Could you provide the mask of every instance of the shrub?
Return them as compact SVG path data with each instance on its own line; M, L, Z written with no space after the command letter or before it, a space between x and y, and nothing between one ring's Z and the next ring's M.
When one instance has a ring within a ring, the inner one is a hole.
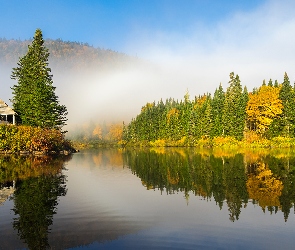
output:
M166 145L166 144L165 140L161 139L157 140L153 142L150 142L150 146L153 147L165 147Z
M218 136L220 137L216 137L212 139L212 143L213 147L234 147L239 146L240 142L233 137L229 136L222 137L224 136Z
M294 147L295 147L295 139L293 138L278 136L279 137L275 137L271 139L271 147L285 148Z
M0 150L9 150L13 152L24 151L40 151L47 152L51 151L68 150L73 148L70 142L64 138L64 134L60 130L56 129L45 129L37 127L25 126L4 125L0 125Z

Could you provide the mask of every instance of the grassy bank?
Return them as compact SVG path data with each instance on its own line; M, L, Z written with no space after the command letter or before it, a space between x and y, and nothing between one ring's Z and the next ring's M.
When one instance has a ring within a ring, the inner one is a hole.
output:
M160 139L161 140L149 141L138 141L128 142L120 141L120 145L126 146L145 147L190 147L213 148L226 148L230 149L241 148L295 148L295 138L284 137L280 136L271 139L267 139L254 135L250 135L245 137L243 140L239 141L232 137L228 136L222 137L223 136L212 138L204 137L198 140L192 138L182 137L182 139L177 141Z

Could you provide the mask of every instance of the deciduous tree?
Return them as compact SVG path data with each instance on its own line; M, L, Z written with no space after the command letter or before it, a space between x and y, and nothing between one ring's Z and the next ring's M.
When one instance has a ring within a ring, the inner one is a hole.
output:
M250 130L254 130L260 134L264 134L271 124L274 118L278 117L282 112L283 107L282 102L279 98L279 88L263 85L259 88L258 93L254 94L253 93L249 95L249 99L246 110L247 114L248 126Z

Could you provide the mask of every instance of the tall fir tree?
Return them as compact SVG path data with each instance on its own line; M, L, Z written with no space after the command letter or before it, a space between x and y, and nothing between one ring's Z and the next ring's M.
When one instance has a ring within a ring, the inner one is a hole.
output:
M243 93L241 83L238 75L235 76L234 72L230 72L230 79L229 83L230 85L227 89L226 93L225 98L223 113L223 135L228 136L232 136L240 140L243 138L243 134L245 126L246 110L246 100L245 93Z
M16 68L13 68L11 78L18 82L11 88L13 91L13 96L12 100L13 106L20 119L20 123L24 125L35 126L46 128L60 128L65 125L66 120L67 110L65 106L59 104L58 98L55 93L55 88L53 85L51 70L48 66L48 62L49 54L48 50L44 45L43 35L41 30L37 28L32 43L28 47L28 52L20 59Z
M294 91L290 83L289 77L288 76L286 72L285 71L284 78L284 82L283 80L282 86L280 90L279 97L282 101L283 107L282 121L283 127L282 129L283 135L290 137L294 137L294 133L295 127L294 123L295 121L295 96Z
M215 90L214 95L212 101L212 114L213 124L212 131L211 135L214 137L219 136L221 136L223 132L222 112L223 111L225 98L225 94L223 90L222 85L220 84L218 89Z

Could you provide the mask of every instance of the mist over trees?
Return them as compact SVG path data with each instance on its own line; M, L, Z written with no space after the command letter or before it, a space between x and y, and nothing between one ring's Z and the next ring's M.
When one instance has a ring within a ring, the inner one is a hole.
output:
M102 122L117 124L124 120L126 125L123 129L123 140L129 143L139 143L151 142L166 145L196 145L197 141L215 138L233 138L237 140L247 139L251 140L256 137L269 139L281 136L293 138L295 133L294 88L290 83L289 77L286 73L282 83L275 80L263 81L260 87L250 90L243 86L239 76L231 72L227 88L220 84L216 90L190 99L189 93L186 94L183 100L171 98L168 96L176 97L170 91L174 82L160 71L145 67L145 61L124 54L99 48L95 48L87 44L76 42L66 42L59 39L55 40L47 39L44 44L50 53L48 60L57 80L57 90L63 93L62 99L69 111L69 124L73 125L69 130L78 138L101 140L101 138L117 138L121 136L106 136L111 131L99 132L104 131ZM0 39L0 65L15 65L19 57L24 55L30 41ZM138 116L134 115L145 100L158 100L163 97L160 101L146 104ZM182 86L186 79L177 79ZM198 85L198 94L205 87ZM164 82L170 80L170 89ZM137 71L138 64L142 68ZM129 123L131 117L136 117ZM155 80L154 75L160 78ZM95 127L100 125L100 130ZM130 66L126 71L126 65ZM94 128L91 121L95 124Z
M144 60L114 51L102 48L97 48L85 43L48 39L44 39L44 45L48 50L50 54L48 60L53 76L54 84L57 88L56 93L60 98L61 103L67 107L69 113L67 116L68 120L66 129L71 131L72 127L88 123L92 120L99 124L103 121L110 122L118 122L126 119L129 121L136 113L138 109L142 104L141 97L136 97L132 96L132 106L130 97L134 92L129 89L137 88L136 92L141 90L141 82L137 80L139 77L147 83L151 81L139 75L147 71L146 63ZM26 41L16 40L8 40L0 37L0 75L1 89L0 98L12 106L11 100L11 86L15 84L10 78L12 68L16 67L20 57L23 57L27 52L28 46L32 41L31 39Z
M73 69L78 70L82 68L88 68L105 69L112 65L112 66L117 65L128 62L133 59L133 60L137 60L136 59L121 53L116 52L108 49L96 48L86 43L75 42L69 41L64 41L60 39L52 40L54 39L44 39L44 46L50 51L49 61L55 68L62 67L62 69ZM34 40L16 40L12 39L8 40L4 38L0 38L0 62L11 67L15 65L19 58L25 55L27 51L28 45Z

